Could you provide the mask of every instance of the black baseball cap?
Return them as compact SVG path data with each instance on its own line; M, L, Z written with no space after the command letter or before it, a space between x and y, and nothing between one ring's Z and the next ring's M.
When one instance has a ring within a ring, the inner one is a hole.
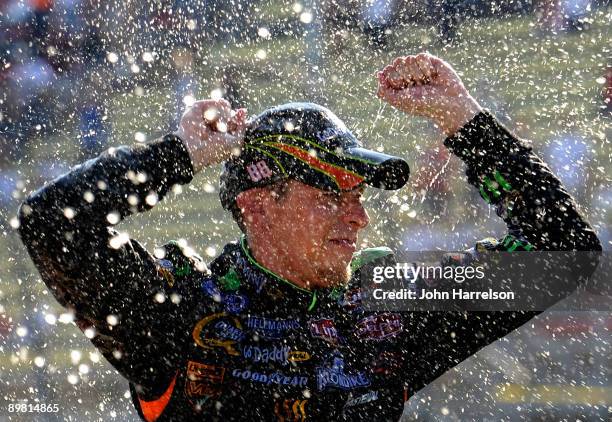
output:
M266 186L286 178L291 178L320 189L338 192L349 191L363 184L386 190L395 190L404 186L409 176L409 165L401 158L365 149L339 118L326 108L312 103L288 103L264 111L249 122L245 133L243 150L239 155L225 162L220 179L220 198L224 209L231 209L239 193L252 188Z

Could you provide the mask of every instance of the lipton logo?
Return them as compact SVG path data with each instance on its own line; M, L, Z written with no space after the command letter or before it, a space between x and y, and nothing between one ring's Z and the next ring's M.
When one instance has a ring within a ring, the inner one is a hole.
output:
M359 338L364 339L381 340L390 337L396 336L403 328L401 317L399 314L391 313L384 313L367 317L359 321L356 325L355 335Z
M245 336L239 319L224 312L209 315L202 319L195 325L192 336L197 345L206 349L223 348L229 354L235 356L241 355L235 347L237 343L243 340Z
M323 318L324 319L312 320L309 323L311 335L314 337L320 338L328 342L333 344L337 344L341 342L341 339L335 327L333 319Z

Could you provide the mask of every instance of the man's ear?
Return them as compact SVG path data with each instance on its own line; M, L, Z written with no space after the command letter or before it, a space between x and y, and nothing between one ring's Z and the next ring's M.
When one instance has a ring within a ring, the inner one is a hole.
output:
M242 213L244 223L247 227L255 225L256 226L261 226L261 224L266 224L268 221L267 215L268 203L271 199L269 190L264 188L254 188L241 192L236 198L236 205L238 206Z

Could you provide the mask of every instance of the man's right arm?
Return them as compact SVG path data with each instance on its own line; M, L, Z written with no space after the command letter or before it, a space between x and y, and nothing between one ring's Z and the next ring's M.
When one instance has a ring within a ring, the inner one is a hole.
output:
M168 348L171 344L163 344L166 339L171 340L171 336L161 337L152 336L147 343L147 332L161 328L156 320L162 312L171 314L170 306L155 301L155 295L163 291L163 279L157 275L155 260L141 244L118 232L112 226L131 213L149 209L166 194L173 185L188 183L193 176L189 157L180 139L171 135L146 145L112 148L97 158L86 162L29 196L20 208L20 235L43 280L60 303L74 312L77 324L120 372L135 383L152 385L156 383L148 369L152 362L149 358L159 356L162 348ZM154 362L160 365L157 376L165 376L170 369L163 366L169 362Z
M188 140L171 135L144 145L112 148L97 158L86 162L29 196L19 209L21 237L44 281L61 304L71 309L80 328L91 334L92 341L118 370L131 381L144 386L162 385L172 375L174 359L170 353L181 339L181 311L183 307L171 300L160 300L164 294L164 278L158 274L158 263L140 244L111 227L130 214L148 210L161 200L174 185L191 182L194 170L193 156L205 157L207 145L198 139L198 147L193 146L193 138L207 133L195 133L195 116L202 116L203 109L215 102L198 102L183 117L180 134Z

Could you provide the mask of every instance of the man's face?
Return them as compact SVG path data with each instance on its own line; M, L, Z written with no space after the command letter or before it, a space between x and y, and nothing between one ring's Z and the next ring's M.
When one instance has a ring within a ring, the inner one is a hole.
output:
M285 191L279 197L268 202L265 212L269 222L267 236L270 244L282 258L286 266L308 283L310 288L327 287L346 283L350 275L348 269L352 256L356 249L357 237L359 232L369 224L369 217L362 204L362 188L339 194L318 189L294 180L288 180Z

